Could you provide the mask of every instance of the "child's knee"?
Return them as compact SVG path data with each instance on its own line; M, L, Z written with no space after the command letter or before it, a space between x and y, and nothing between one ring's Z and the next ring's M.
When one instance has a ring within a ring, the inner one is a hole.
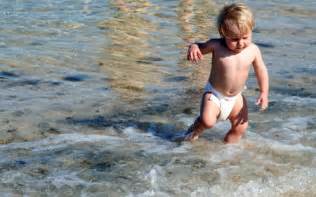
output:
M237 125L239 126L232 125L232 131L233 129L235 133L241 135L243 135L246 131L248 127L248 122L244 122L240 124Z
M216 123L216 119L214 119L207 117L203 117L203 115L200 119L201 123L205 126L204 127L208 128L208 129L213 127Z
M248 122L246 122L242 124L242 128L240 129L240 133L243 134L245 133L248 127Z

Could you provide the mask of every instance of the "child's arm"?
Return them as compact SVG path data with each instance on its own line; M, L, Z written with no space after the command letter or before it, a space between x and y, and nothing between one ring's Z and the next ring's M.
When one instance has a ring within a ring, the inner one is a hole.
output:
M255 49L256 48L255 58L253 64L254 69L258 83L260 91L260 94L257 100L257 103L255 104L260 105L260 110L264 110L268 107L268 103L269 85L269 81L268 72L266 67L263 61L261 53L258 47L256 45Z
M213 48L212 43L213 42L211 39L204 43L194 43L189 46L187 55L187 59L191 61L196 62L203 59L203 54L206 54L212 52Z

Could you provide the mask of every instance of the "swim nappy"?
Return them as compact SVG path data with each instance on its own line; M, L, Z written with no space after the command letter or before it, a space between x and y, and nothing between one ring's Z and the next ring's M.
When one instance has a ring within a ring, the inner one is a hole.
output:
M216 90L214 89L210 83L207 83L205 87L205 93L212 93L210 98L208 99L211 100L218 106L220 110L220 114L219 115L218 120L227 120L227 119L231 112L236 102L237 98L237 97L240 93L234 96L230 97L225 96L220 93Z

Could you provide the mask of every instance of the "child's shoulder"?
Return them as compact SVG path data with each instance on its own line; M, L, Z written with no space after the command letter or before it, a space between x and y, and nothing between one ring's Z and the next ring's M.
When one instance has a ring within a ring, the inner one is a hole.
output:
M256 53L261 53L260 50L260 49L257 44L253 43L251 43L250 46L253 52L254 51Z
M216 44L224 44L225 42L223 38L212 38L208 41L211 43Z
M207 42L213 47L211 48L216 48L221 46L225 46L225 42L224 39L220 38L212 38Z

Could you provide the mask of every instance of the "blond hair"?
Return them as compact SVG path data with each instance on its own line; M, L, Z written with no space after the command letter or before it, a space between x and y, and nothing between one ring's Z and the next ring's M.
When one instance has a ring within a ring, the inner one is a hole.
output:
M222 37L230 36L236 36L246 34L252 31L255 25L255 23L253 15L249 7L242 3L234 3L224 7L221 11L218 17L217 24L218 29L219 33Z

